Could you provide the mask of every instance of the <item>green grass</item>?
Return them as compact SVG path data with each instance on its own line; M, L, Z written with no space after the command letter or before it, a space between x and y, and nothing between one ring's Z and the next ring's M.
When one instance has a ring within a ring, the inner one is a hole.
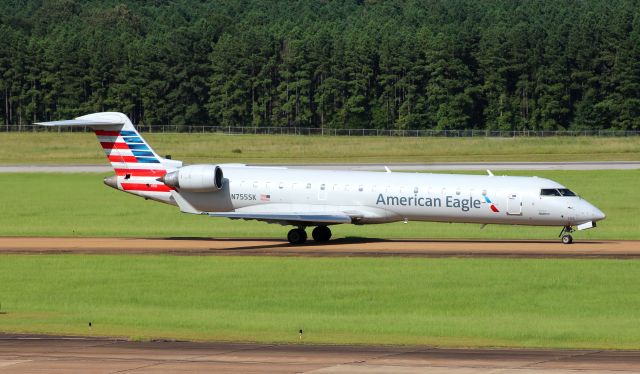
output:
M160 155L170 154L176 159L191 163L202 162L280 163L357 162L435 162L458 161L573 161L640 160L640 138L559 137L549 138L423 138L401 137L339 137L252 135L232 136L216 134L144 134L145 138ZM58 163L93 164L105 162L104 154L93 133L0 133L0 164L54 164Z
M107 187L102 184L102 174L89 173L71 174L0 174L0 184L4 198L0 200L0 236L122 236L155 237L189 236L198 237L274 237L285 238L288 227L257 222L237 221L184 214L175 207L142 199ZM553 179L569 187L600 208L607 214L607 219L598 223L598 228L574 233L575 239L640 239L640 219L638 214L637 191L640 180L638 171L548 171L524 172L499 172L509 175L536 175ZM332 227L335 237L354 236L376 238L457 238L556 239L560 228L556 227L538 227L490 225L481 230L479 225L411 222L407 224L400 223L362 226L340 225Z
M56 255L4 255L0 262L0 300L6 314L0 314L0 330L7 332L47 333L159 338L298 343L298 329L304 329L304 343L405 344L457 346L499 346L640 349L640 262L627 260L438 259L306 258Z

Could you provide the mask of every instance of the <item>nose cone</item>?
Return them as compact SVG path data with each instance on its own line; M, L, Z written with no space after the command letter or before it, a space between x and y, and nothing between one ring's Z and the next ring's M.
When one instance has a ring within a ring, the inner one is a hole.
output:
M592 214L592 219L593 221L597 221L602 220L606 218L606 215L599 209L595 207L593 207Z
M115 189L118 189L117 181L117 177L116 175L112 175L114 176L105 177L103 181L105 185L106 185Z
M599 209L590 203L584 200L583 201L582 210L585 217L585 218L591 221L597 221L605 219L606 215Z

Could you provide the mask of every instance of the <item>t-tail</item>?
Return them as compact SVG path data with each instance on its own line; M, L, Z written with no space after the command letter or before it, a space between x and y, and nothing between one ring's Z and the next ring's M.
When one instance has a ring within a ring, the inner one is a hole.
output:
M105 178L104 182L111 187L144 197L164 202L171 203L171 187L158 180L166 174L173 171L182 166L182 162L160 157L147 143L134 127L130 120L125 114L116 112L100 112L78 117L73 120L68 120L36 123L45 126L83 126L92 128L114 170L116 175Z

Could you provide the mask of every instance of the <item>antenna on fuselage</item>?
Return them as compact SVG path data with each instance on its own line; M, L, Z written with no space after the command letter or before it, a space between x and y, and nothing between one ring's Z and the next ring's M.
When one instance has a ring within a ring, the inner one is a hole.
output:
M386 166L384 166L385 169L387 173L391 173L391 170Z
M491 170L487 169L486 170L489 176L493 177L494 175Z

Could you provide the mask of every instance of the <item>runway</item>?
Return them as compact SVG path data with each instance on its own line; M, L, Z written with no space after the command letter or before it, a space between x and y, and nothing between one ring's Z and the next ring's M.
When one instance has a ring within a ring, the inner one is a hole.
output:
M538 258L640 258L640 241L578 241L570 245L562 245L559 240L538 241L530 240L512 240L508 241L486 240L436 240L422 239L392 240L351 238L339 239L319 244L309 240L306 245L292 245L282 239L266 239L160 238L94 238L0 237L0 254L163 254L207 256L223 255L244 256L295 256L318 257L477 257Z
M123 340L92 338L73 338L13 335L0 335L0 372L17 374L46 372L65 373L163 373L186 372L247 373L303 373L326 374L359 373L448 373L452 374L503 373L521 374L538 373L623 373L640 372L640 351L560 350L506 349L445 349L426 347L354 346L328 346L220 343L166 342L131 342Z
M459 170L539 170L640 170L640 161L603 161L601 162L455 162L433 163L388 163L384 164L368 163L335 164L331 163L315 164L302 164L290 165L276 164L254 165L257 166L285 166L290 168L307 169L348 170L371 171L384 171L386 165L393 171L436 171ZM113 173L112 167L104 164L92 165L79 165L0 165L0 173L37 173L41 172L54 173L69 173L90 172Z

